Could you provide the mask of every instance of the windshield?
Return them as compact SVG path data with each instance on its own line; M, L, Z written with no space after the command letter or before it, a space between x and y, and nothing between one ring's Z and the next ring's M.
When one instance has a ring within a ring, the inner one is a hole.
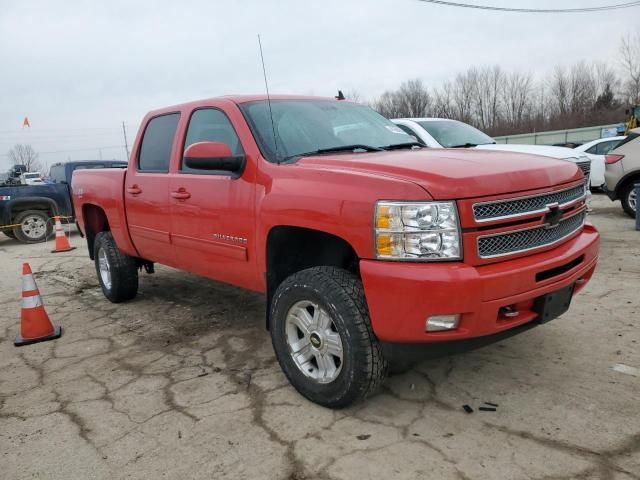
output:
M336 149L348 152L355 149L370 151L406 144L414 145L416 141L390 121L366 106L344 101L318 100L272 100L271 105L273 125L270 118L269 105L265 100L241 104L240 107L257 141L263 155L268 160L274 162L286 160L302 154L323 153ZM278 142L274 142L274 131Z
M451 120L436 120L432 121L418 121L417 123L421 126L442 146L446 148L482 145L496 143L493 139L479 130L462 122Z

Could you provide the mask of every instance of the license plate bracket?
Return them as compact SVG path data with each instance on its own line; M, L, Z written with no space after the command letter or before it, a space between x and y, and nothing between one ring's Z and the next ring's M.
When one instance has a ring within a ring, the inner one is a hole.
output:
M545 323L554 319L565 313L569 309L573 294L575 284L571 284L565 288L543 295L535 300L534 305L534 310L538 315L538 321L541 323Z

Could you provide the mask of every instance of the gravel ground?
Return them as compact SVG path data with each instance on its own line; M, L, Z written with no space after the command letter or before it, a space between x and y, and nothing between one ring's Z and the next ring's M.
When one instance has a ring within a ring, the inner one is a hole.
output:
M307 402L290 387L276 363L265 326L263 297L161 266L153 276L142 275L140 296L128 304L112 305L102 295L82 238L71 236L78 250L54 255L43 245L22 245L0 234L0 476L4 479L214 478L281 479L407 479L422 478L445 479L640 479L640 234L619 207L603 196L595 196L591 220L602 232L600 264L589 286L575 299L570 312L546 325L476 351L424 362L408 373L390 377L379 395L347 410L331 411ZM61 339L17 349L12 344L19 327L21 262L30 261L50 318L65 328ZM477 410L484 401L499 405L494 413ZM468 415L460 407L471 404L475 411Z

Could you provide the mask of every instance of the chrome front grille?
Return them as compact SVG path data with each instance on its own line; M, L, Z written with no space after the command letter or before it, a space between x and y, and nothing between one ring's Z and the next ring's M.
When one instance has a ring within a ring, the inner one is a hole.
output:
M590 175L590 170L591 162L589 161L584 161L580 162L577 162L577 166L581 169L586 179L588 180Z
M549 226L545 225L504 233L494 234L478 237L477 245L479 257L484 259L523 252L555 244L570 236L584 226L585 212L580 213L564 219L559 222L557 226L549 228Z
M581 185L565 190L537 195L490 202L477 203L473 205L473 211L475 220L479 222L496 220L531 214L544 212L547 210L546 206L550 204L558 203L561 207L585 197L585 187Z

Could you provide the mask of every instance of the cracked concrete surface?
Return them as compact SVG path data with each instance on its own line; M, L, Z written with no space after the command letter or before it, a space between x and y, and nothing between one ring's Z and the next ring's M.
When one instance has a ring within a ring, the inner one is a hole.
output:
M351 408L334 412L307 402L290 387L276 363L264 324L264 301L262 297L161 266L155 275L141 275L140 295L132 302L114 306L102 296L81 238L74 234L75 251L53 255L42 245L23 245L0 235L0 473L2 479L147 479L151 478L380 479L640 479L640 378L611 370L616 363L640 368L640 302L640 233L633 231L633 222L603 196L595 196L593 220L603 235L600 265L592 281L564 317L503 342L466 354L425 361L406 374L390 377L379 395ZM20 314L20 264L26 260L32 264L49 316L65 328L62 339L20 348L13 347ZM486 401L499 404L496 412L481 412L476 408ZM472 405L474 414L464 413L462 404Z

